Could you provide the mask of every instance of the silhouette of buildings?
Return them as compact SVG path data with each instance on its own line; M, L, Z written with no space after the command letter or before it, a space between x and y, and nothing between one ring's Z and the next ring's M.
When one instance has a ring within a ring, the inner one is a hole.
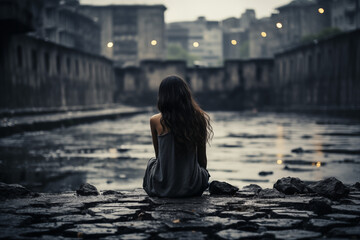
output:
M167 9L162 5L116 5L102 6L80 5L80 12L90 17L97 22L98 22L101 28L101 54L113 60L116 66L123 66L138 65L141 60L150 59L163 59L165 56L165 34L164 11Z
M222 65L223 58L222 41L223 43L222 32L220 25L218 21L208 21L203 17L199 17L196 21L178 22L171 23L167 24L167 37L168 45L176 44L184 48L185 51L190 55L194 57L194 64L204 66L217 66ZM179 39L177 38L179 34L179 30L187 36Z

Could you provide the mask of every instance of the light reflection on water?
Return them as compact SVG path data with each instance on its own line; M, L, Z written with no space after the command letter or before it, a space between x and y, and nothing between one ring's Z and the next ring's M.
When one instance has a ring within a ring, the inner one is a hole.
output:
M316 181L332 175L346 183L353 183L360 180L360 123L352 124L353 120L320 117L307 115L264 113L211 112L215 136L207 150L208 158L208 167L212 180L226 181L239 187L254 183L264 187L271 187L278 178L291 176L307 181ZM20 134L0 139L0 182L23 184L36 191L53 192L76 189L82 182L89 182L101 190L112 189L131 189L141 187L143 175L148 159L154 155L149 128L149 117L153 114L142 114L137 116L110 121L105 121L49 131ZM258 173L262 171L273 174L263 176ZM295 152L291 151L297 148L303 148ZM327 124L316 124L323 121Z

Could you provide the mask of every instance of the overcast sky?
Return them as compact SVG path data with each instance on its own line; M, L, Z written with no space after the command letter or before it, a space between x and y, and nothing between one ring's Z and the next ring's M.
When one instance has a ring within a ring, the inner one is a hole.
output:
M255 9L258 18L270 16L272 12L274 12L275 8L281 6L290 2L292 0L80 0L81 4L101 5L116 4L145 4L149 5L154 4L162 4L166 6L165 17L165 22L184 21L189 21L196 20L198 16L204 16L209 20L222 20L231 17L239 17L246 9L250 8Z

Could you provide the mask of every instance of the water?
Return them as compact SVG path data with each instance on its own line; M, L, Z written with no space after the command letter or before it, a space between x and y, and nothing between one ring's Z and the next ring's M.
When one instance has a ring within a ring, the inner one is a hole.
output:
M316 181L330 176L334 176L345 183L350 184L360 180L360 123L350 119L345 119L295 114L226 112L210 112L215 134L210 146L207 147L208 167L212 180L226 181L239 187L254 183L264 187L271 187L278 178L290 176L297 177L305 181ZM154 155L149 128L149 118L152 114L142 114L137 116L113 120L109 120L50 131L44 131L19 134L0 139L0 182L21 184L35 191L46 192L56 192L74 190L83 182L94 184L99 190L116 189L120 190L138 188L142 186L142 179L148 159ZM302 147L303 153L295 153L291 150ZM259 176L261 171L273 172L269 175Z

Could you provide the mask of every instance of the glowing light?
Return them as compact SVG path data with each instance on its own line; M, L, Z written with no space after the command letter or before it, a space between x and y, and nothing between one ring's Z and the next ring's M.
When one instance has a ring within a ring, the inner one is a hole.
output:
M317 162L316 165L316 167L321 167L321 162Z
M193 45L193 47L197 48L198 46L199 48L199 43L198 42L194 42Z
M231 44L234 45L238 44L237 43L237 41L235 40L231 40Z
M264 38L268 37L267 36L267 33L265 32L261 32L261 36Z
M284 162L280 159L278 159L277 161L277 165L278 163L279 165L283 163Z
M276 26L279 30L280 29L283 27L282 23L278 22L277 24L276 22Z
M156 40L152 40L151 43L151 45L155 46L156 44L157 46L157 41Z
M113 42L108 42L107 45L108 48L112 48L113 46Z
M319 8L318 11L321 15L322 14L326 11L322 8Z

